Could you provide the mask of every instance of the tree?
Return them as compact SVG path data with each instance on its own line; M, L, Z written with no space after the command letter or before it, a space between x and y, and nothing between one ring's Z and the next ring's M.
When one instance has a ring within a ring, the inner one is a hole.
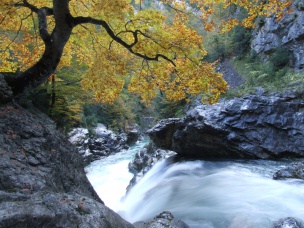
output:
M105 102L112 102L114 98L118 96L124 85L124 77L132 77L129 86L131 92L139 93L143 100L149 101L160 91L165 92L168 99L176 101L187 98L191 95L201 94L204 101L213 102L217 100L220 93L225 91L227 85L220 74L215 71L214 64L203 61L203 57L207 54L202 44L202 38L190 25L188 15L200 18L206 31L216 28L209 16L213 13L214 6L219 5L225 8L237 5L246 9L249 15L241 22L234 18L230 18L221 25L222 30L226 31L241 23L247 27L252 25L255 18L259 15L267 15L273 14L281 19L284 9L290 6L290 0L244 0L240 1L232 0L201 1L197 0L186 1L163 0L157 1L165 8L170 8L173 15L173 21L168 22L161 10L143 9L142 5L145 1L117 0L105 0L101 1L85 0L80 1L72 0L1 0L0 11L0 41L1 61L0 72L17 72L12 76L4 73L4 79L15 95L35 89L43 83L59 68L70 64L73 56L81 63L85 63L89 68L83 79L84 88L94 91L96 99ZM136 9L136 4L140 4L140 8Z

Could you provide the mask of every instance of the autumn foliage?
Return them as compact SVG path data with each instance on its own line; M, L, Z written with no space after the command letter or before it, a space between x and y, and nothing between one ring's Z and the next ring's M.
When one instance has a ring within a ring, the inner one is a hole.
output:
M225 32L237 25L248 27L253 26L255 18L260 15L265 16L274 15L279 20L291 5L291 0L205 0L177 1L171 0L155 1L158 5L155 9L145 8L142 1L118 0L104 0L100 1L84 0L80 1L74 0L1 0L0 11L0 53L1 57L0 71L5 72L25 71L35 64L44 53L47 39L43 37L45 30L54 37L60 36L61 32L55 29L60 19L53 5L58 1L66 2L68 6L69 19L73 25L72 32L64 46L64 51L57 69L71 64L72 58L76 58L79 64L88 66L88 70L85 75L81 75L83 87L94 92L96 100L111 103L120 93L128 77L128 90L139 94L145 102L152 99L161 91L165 93L168 99L176 101L183 99L187 99L191 96L201 95L203 101L211 103L218 100L220 93L225 92L227 85L220 74L215 71L215 64L204 62L204 57L207 53L202 45L202 36L189 24L191 16L197 18L202 22L201 26L207 31L217 29ZM219 24L212 21L212 13L220 8L224 10L233 6L237 6L247 10L247 16L243 21L239 21L231 15L225 22ZM43 20L38 20L39 12L45 12L47 28L42 26ZM168 14L172 19L168 21Z

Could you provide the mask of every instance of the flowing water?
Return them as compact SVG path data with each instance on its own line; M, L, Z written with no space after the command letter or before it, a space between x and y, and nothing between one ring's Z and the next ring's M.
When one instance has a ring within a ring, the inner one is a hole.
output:
M264 228L271 227L273 221L290 216L304 219L304 182L296 180L279 181L271 179L275 171L284 167L288 162L283 162L255 160L246 161L242 160L224 161L180 161L170 158L156 164L128 194L124 199L120 200L125 193L125 189L132 176L127 170L127 164L135 154L129 151L117 154L100 161L93 162L87 169L89 179L100 196L110 208L117 212L128 221L132 222L149 219L165 210L171 211L175 217L180 218L193 228Z
M120 199L124 196L126 192L126 188L133 176L128 169L128 163L134 158L135 154L147 144L149 140L144 140L138 142L127 150L109 156L93 162L88 166L85 169L87 176L92 185L99 196L104 202L110 208L115 211L119 208L120 203Z

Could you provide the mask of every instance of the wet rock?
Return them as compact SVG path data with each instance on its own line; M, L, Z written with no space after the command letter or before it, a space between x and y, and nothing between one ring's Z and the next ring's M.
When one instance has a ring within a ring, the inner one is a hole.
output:
M275 180L282 179L286 179L291 178L300 179L304 180L304 163L302 162L294 162L289 166L276 172L273 176L273 179L277 179Z
M151 129L153 130L148 130L147 132L151 139L157 141L156 145L160 148L164 148L166 149L171 147L172 141L172 136L175 130L176 130L176 126L177 122L181 119L175 118L171 118L163 120L162 120L156 125Z
M137 129L133 129L127 132L127 144L130 145L134 144L138 141L140 134L140 133Z
M286 218L278 220L280 221L274 222L272 227L275 228L304 228L303 222L298 219L290 217L288 217Z
M260 158L265 159L289 157L304 157L304 103L301 98L301 94L289 92L279 95L249 95L242 98L237 98L227 101L223 101L214 105L201 105L187 112L186 117L179 119L171 119L163 120L147 132L157 147L175 151L181 156L199 158Z
M142 221L134 223L135 228L188 228L189 226L181 220L174 217L170 212L166 211L164 211L158 215L153 219L151 221L145 222Z
M127 191L129 191L146 173L160 160L176 155L176 153L172 151L158 149L151 143L141 150L136 154L134 159L128 164L129 171L134 174L134 175L129 184L127 188Z
M99 159L105 156L116 153L129 148L128 145L128 139L126 133L116 134L112 131L107 129L104 125L98 124L94 131L95 133L92 135L90 135L88 129L82 128L77 128L69 133L69 138L70 142L77 146L79 152L82 156L86 165L90 164L91 162Z

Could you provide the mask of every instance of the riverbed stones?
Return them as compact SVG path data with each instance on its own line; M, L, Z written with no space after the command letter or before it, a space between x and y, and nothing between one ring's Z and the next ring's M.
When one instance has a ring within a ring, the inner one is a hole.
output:
M295 162L293 163L287 167L282 169L278 171L273 175L273 179L279 180L280 179L287 179L291 178L296 179L300 179L304 180L304 162Z
M82 156L86 165L90 164L90 163L103 157L108 156L129 148L128 144L134 143L135 131L133 137L132 135L133 140L129 140L128 134L124 133L116 134L112 131L108 129L102 124L98 124L96 128L93 129L93 133L90 134L88 129L84 128L76 128L72 130L69 134L69 138L70 142L76 146L79 152Z
M157 149L153 143L149 143L147 146L136 153L134 158L128 165L128 167L129 171L133 174L133 178L130 181L128 186L127 187L127 191L129 191L154 165L159 161L175 155L177 154L173 151Z
M177 218L173 218L175 217L168 211L164 211L152 219L152 220L145 222L142 221L134 223L135 228L189 228L189 226L181 220Z
M198 106L188 112L184 118L178 119L168 119L160 121L157 125L148 131L150 137L157 147L164 149L173 150L182 156L196 158L255 158L268 159L290 157L304 157L304 110L303 93L287 92L283 94L262 95L248 95L241 98L237 98L230 100L224 100L214 105L204 105Z
M304 228L304 225L302 221L298 219L290 217L288 217L286 218L281 219L278 221L273 223L273 224L272 228Z

